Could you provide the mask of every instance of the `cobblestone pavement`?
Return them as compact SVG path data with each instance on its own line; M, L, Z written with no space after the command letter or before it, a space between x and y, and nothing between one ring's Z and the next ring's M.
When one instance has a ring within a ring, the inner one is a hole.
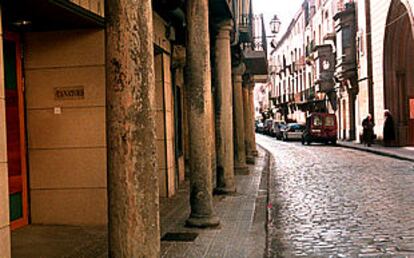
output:
M414 257L414 163L345 148L319 145L303 146L297 142L283 142L261 135L257 135L257 142L272 153L270 185L270 202L269 243L272 257Z

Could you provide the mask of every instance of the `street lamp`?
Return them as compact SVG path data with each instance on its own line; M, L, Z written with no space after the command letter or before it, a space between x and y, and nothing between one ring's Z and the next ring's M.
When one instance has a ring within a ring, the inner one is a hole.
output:
M273 19L270 22L270 27L271 31L273 34L277 34L278 33L280 28L281 22L277 15L274 15Z

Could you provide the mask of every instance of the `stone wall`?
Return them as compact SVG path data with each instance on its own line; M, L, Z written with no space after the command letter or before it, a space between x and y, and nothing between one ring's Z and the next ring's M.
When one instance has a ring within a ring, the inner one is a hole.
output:
M107 205L105 111L105 77L104 34L103 30L80 30L78 31L67 31L36 33L26 33L25 38L25 53L24 57L27 118L29 181L31 215L32 223L49 224L104 224L107 220ZM74 88L82 88L85 95L81 98L66 97L62 98L57 96L57 89L62 91L70 90Z
M384 122L384 117L383 113L385 108L384 105L384 56L385 51L384 47L385 31L388 15L392 0L371 0L371 9L372 39L373 72L373 81L374 85L373 89L374 99L374 107L375 125L376 123L375 132L382 139L382 126ZM408 9L411 22L413 22L412 15L412 11L414 7L414 0L400 0Z

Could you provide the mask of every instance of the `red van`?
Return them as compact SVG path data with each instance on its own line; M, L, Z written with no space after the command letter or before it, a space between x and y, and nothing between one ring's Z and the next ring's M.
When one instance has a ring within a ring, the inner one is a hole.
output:
M308 145L313 142L325 143L326 144L330 143L335 145L337 141L337 120L335 114L323 113L311 113L307 118L305 131L302 136L302 144L308 143Z

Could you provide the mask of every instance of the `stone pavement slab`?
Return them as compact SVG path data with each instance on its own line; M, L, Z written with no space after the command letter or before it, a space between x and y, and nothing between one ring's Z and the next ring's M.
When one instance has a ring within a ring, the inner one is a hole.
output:
M169 232L195 232L199 234L194 242L181 242L161 241L161 257L192 257L197 258L206 257L210 258L217 257L223 258L252 257L263 257L265 253L266 243L266 232L265 228L266 222L267 185L266 180L266 172L268 160L268 156L264 150L259 150L259 155L254 166L249 166L250 171L250 175L236 175L237 194L228 195L215 196L214 201L215 210L221 221L220 227L212 229L203 229L189 228L185 227L185 221L189 214L188 199L188 188L182 189L175 199L165 200L161 201L161 221L162 234ZM181 197L184 201L178 201Z
M189 202L189 187L188 182L181 187L173 198L160 198L160 213L161 237L170 232L195 232L199 234L194 242L183 242L161 241L161 257L187 257L191 258L212 257L228 258L247 257L251 258L262 257L265 251L266 237L265 225L266 219L267 187L267 175L267 168L268 156L264 150L260 150L255 166L249 166L250 175L236 175L237 193L229 196L214 196L215 211L221 220L221 225L214 229L199 229L183 227L190 211ZM22 257L44 257L87 258L92 257L101 258L108 257L107 226L80 226L30 225L21 229L12 232L12 256L17 258Z
M102 258L107 257L107 251L108 247L107 240L107 230L106 226L69 226L47 225L30 225L12 232L12 258L43 257L86 258L92 257L97 258Z

